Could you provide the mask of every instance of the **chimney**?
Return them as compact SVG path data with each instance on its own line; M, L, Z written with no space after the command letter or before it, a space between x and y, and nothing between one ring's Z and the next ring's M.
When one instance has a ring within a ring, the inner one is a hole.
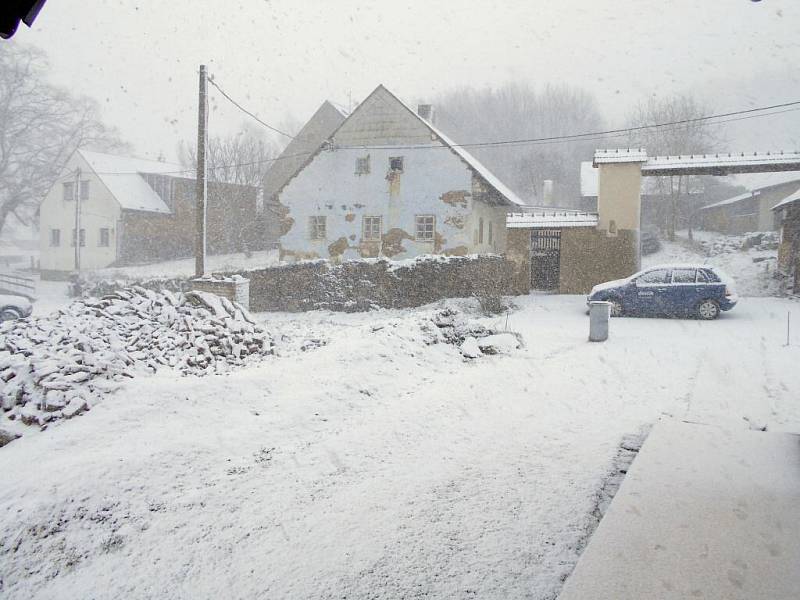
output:
M551 206L553 199L553 188L554 184L553 180L548 179L543 181L542 194L542 201L545 206Z
M417 113L420 117L426 120L431 123L433 123L434 112L432 104L418 104Z

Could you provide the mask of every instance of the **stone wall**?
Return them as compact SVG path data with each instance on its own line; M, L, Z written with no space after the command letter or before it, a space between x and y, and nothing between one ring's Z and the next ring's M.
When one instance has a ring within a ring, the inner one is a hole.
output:
M559 292L566 294L587 294L595 284L629 276L639 270L637 249L639 244L638 231L620 230L616 236L609 236L604 232L590 227L562 228L560 265Z
M305 262L237 273L250 280L250 306L252 311L299 311L321 309L350 312L370 309L374 307L399 308L415 307L445 298L474 296L490 294L499 295L512 293L509 262L499 255L475 255L463 257L427 256L397 263L384 260L355 260L336 265L324 260Z

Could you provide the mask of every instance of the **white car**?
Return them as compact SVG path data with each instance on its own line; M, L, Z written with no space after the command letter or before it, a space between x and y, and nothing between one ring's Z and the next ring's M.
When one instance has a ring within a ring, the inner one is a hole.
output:
M0 294L0 322L3 322L27 317L31 315L33 307L31 301L24 297L13 295L4 295Z

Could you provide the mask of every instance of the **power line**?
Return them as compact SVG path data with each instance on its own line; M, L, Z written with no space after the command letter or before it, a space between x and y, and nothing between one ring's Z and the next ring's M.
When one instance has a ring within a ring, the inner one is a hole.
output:
M800 100L769 106L749 109L655 124L616 129L546 137L457 144L451 144L452 147L489 147L565 141L580 141L586 138L609 137L618 137L618 133L623 135L638 131L668 127L674 127L716 119L745 115L749 116L731 120L742 120L767 116L800 109L795 108L784 111L777 111L773 113L759 114L754 113L800 105ZM410 146L392 146L380 147L370 146L371 149L402 149L433 148L437 146L408 145ZM341 146L340 149L359 149L359 146ZM718 123L729 122L724 120Z
M294 140L295 137L266 123L253 113L245 108L224 91L215 81L212 77L208 77L207 79L225 98L242 111L254 119L260 124L273 131Z
M444 145L371 146L332 146L338 150L360 150L364 149L387 150L410 149L446 149L452 147L494 147L520 145L541 145L579 141L593 141L625 137L632 132L657 128L676 128L687 124L718 119L713 125L764 117L800 110L800 100L775 105L675 121L627 128L537 138ZM258 165L303 156L309 156L315 152L306 152L243 163L236 163L207 167L211 170ZM139 174L138 170L127 172L99 172L98 175L110 175ZM194 172L193 168L183 170L158 173L166 175Z

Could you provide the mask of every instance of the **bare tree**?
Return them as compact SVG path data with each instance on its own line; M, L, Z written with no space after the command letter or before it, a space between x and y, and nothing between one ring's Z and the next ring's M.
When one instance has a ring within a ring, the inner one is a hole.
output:
M693 120L711 113L711 109L697 101L694 97L686 95L676 95L662 98L652 97L635 106L627 121L628 127L646 127L631 133L628 146L645 148L649 155L687 155L709 152L715 143L714 132L707 122ZM657 224L664 230L670 240L674 240L676 231L682 221L689 222L689 217L696 208L689 199L693 188L700 188L704 183L696 177L671 176L654 178L653 191L660 199L656 213ZM679 125L666 127L647 127L656 124L681 122L688 121Z
M210 137L207 146L207 165L209 181L221 182L260 187L265 172L279 152L277 145L265 134L249 125L243 125L241 130L231 135ZM185 143L180 144L179 153L183 164L194 167L197 163L196 146Z
M546 86L539 90L525 84L510 83L496 89L480 89L462 88L444 94L436 100L436 123L459 143L538 138L565 135L602 129L603 121L595 98L583 89L566 85ZM467 148L529 203L542 204L541 194L544 180L554 180L554 201L563 206L578 206L580 195L580 161L591 159L597 142L589 140L580 142L523 144L480 148Z
M41 200L57 179L66 161L74 150L83 147L93 147L98 150L124 149L116 131L101 124L96 103L89 98L73 96L67 91L47 83L46 78L49 68L46 56L36 48L7 43L0 54L0 234L8 216L13 213L21 222L29 222Z

